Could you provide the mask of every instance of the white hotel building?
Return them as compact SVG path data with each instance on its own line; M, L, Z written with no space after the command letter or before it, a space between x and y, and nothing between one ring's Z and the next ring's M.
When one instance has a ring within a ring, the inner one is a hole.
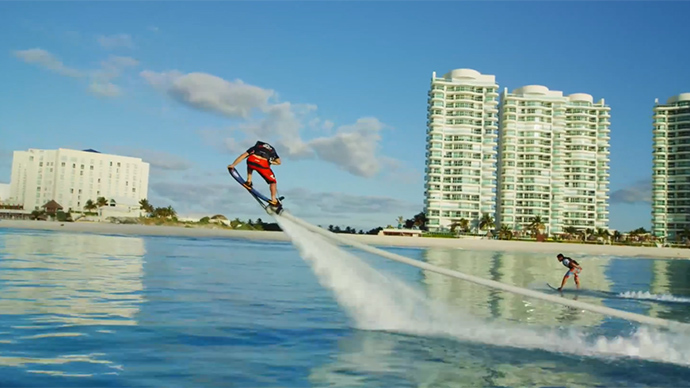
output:
M653 111L653 164L652 209L652 233L658 237L665 237L670 241L675 241L679 233L683 232L685 228L690 228L690 92L668 98L666 104L660 104L656 99Z
M525 229L537 215L546 227L545 233L561 233L566 226L581 229L608 228L610 109L603 100L594 103L592 95L581 93L565 96L559 91L553 91L541 85L529 85L517 89L510 93L505 88L500 102L501 126L499 141L499 181L496 226L506 225L513 229Z
M455 221L466 218L474 228L484 212L494 217L496 201L496 176L498 117L498 86L493 75L484 75L472 69L455 69L440 77L433 72L428 100L427 140L425 178L425 210L428 220L428 229L433 231L448 227Z
M484 212L494 219L496 229L505 224L512 229L525 229L536 216L540 217L548 233L560 233L565 228L587 229L608 228L610 109L603 100L595 102L591 95L582 93L568 95L537 85L524 86L509 93L504 89L499 108L498 86L493 75L484 75L472 69L455 69L439 78L433 73L428 102L425 184L425 210L430 231L444 230L464 217L474 228Z
M14 151L10 188L10 196L16 203L23 204L25 210L40 210L49 200L55 200L64 210L83 211L85 203L90 199L95 202L98 197L105 197L108 201L115 200L111 204L115 203L134 206L141 200L148 197L149 164L138 158L99 153L93 150L80 151L60 148L56 150L29 149L28 151Z

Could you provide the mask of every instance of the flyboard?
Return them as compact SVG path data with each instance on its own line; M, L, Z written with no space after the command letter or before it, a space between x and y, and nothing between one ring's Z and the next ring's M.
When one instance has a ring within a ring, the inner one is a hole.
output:
M557 289L559 288L554 287L548 283L546 283L548 287L555 291L561 291Z
M284 197L278 197L278 206L270 204L270 197L267 197L259 192L254 188L247 185L243 177L238 173L236 169L232 168L228 168L230 175L251 194L254 198L264 209L269 214L273 213L277 214L281 214L283 210L282 201Z

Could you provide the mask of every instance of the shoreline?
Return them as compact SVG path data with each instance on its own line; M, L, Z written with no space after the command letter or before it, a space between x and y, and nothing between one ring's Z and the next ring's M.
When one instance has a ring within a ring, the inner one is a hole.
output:
M466 250L523 252L582 255L605 255L637 258L690 259L690 249L622 246L587 244L502 240L464 239L366 235L346 235L354 241L377 247L415 248L419 249L432 248L462 249ZM291 241L283 231L265 231L235 230L207 227L162 226L156 225L68 222L13 220L0 220L0 229L38 230L132 236L190 237L235 239L255 241L274 241L287 242Z

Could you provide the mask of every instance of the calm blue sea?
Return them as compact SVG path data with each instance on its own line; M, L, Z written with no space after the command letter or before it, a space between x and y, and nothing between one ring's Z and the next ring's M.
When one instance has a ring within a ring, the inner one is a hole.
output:
M0 387L421 387L682 387L690 382L690 336L665 332L624 321L479 286L348 249L338 248L303 231L290 229L296 244L210 238L140 237L0 229ZM681 260L628 259L620 257L571 255L585 267L581 277L583 290L574 293L572 279L562 297L667 319L690 322L690 261ZM454 249L383 249L476 276L547 292L546 282L557 286L566 270L552 255L469 251Z

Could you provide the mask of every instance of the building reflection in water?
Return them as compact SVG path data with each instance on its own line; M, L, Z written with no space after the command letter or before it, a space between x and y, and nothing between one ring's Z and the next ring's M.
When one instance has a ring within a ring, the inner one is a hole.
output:
M0 251L3 257L0 263L0 310L2 314L33 315L35 322L48 321L76 325L136 325L136 317L143 299L143 257L145 253L145 244L143 239L135 237L105 236L93 234L61 233L18 233L0 235Z
M589 326L597 325L605 318L600 314L584 312L565 306L537 300L520 295L490 288L428 271L424 271L423 281L426 286L429 297L460 308L477 317L486 318L497 318L549 326L561 325L566 323L570 325ZM470 251L451 249L434 249L424 251L423 258L428 263L475 276L525 288L548 290L546 283L558 287L567 269L558 262L554 255L549 254L497 252L485 251ZM607 258L594 258L584 263L580 260L583 267L581 282L582 288L607 292L610 288L610 282L605 275L605 269L611 260ZM602 299L591 295L586 292L575 294L564 294L564 297L583 301L591 304L602 305ZM566 288L575 288L572 276L567 283Z
M580 367L574 366L562 371L558 368L563 361L553 360L553 356L537 352L518 356L511 349L497 351L484 346L467 343L457 346L442 339L427 338L414 336L410 337L387 333L359 331L339 341L338 354L326 359L331 361L314 368L308 379L313 385L335 387L405 386L436 387L456 386L471 387L498 386L550 386L591 387L597 385L596 376L591 375L584 364Z
M676 259L674 260L652 260L651 267L652 274L649 289L649 295L644 294L643 296L648 297L667 298L671 300L657 302L649 302L649 315L655 317L666 319L686 322L690 322L690 308L688 308L688 300L690 300L690 261ZM683 298L681 302L677 301L676 298ZM644 293L645 290L639 290Z

